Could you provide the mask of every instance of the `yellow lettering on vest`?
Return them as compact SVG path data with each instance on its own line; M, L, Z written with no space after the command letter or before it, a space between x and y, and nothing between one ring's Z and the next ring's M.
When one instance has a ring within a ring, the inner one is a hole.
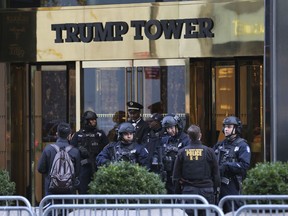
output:
M204 149L188 149L184 150L186 151L186 156L189 157L189 160L198 160L200 156L201 158L203 150Z

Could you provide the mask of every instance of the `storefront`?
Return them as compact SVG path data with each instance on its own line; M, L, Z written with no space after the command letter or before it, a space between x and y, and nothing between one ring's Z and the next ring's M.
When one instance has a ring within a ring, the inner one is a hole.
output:
M26 195L36 204L42 199L42 177L35 170L38 159L45 144L55 141L55 129L59 121L69 121L76 131L80 126L80 118L83 111L90 109L98 113L98 126L107 133L114 127L113 117L117 112L126 111L126 102L133 99L144 105L143 116L146 117L155 112L168 113L176 113L181 116L188 127L192 123L200 125L203 133L203 142L210 147L223 138L222 129L222 120L229 115L236 115L240 117L244 125L243 135L252 147L253 163L264 160L265 146L263 139L263 66L264 44L264 2L260 0L253 1L218 1L208 2L200 1L153 3L53 8L40 8L28 10L1 11L2 30L6 29L1 41L2 49L0 53L1 101L7 101L1 107L1 141L6 144L1 146L1 167L10 170L12 177L16 181L18 193ZM15 166L21 168L14 171Z

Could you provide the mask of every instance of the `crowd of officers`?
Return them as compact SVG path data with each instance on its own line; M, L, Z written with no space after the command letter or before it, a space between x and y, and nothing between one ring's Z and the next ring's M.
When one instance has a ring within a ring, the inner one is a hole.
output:
M91 111L86 111L83 116L81 129L74 134L70 144L79 149L81 157L81 166L79 176L79 183L78 194L87 194L89 184L98 167L114 162L121 161L127 161L147 167L148 170L159 174L166 185L167 194L199 194L206 198L209 203L216 204L223 197L227 195L236 195L241 193L241 183L250 165L251 154L249 146L246 141L240 137L242 128L242 124L239 118L232 116L226 117L223 122L223 127L222 131L225 136L224 140L216 144L211 148L206 146L201 143L201 129L196 125L192 125L184 132L183 124L181 118L174 114L169 114L164 117L159 113L153 113L145 122L141 115L142 105L136 102L131 101L127 103L129 120L117 125L110 141L105 133L97 127L97 116L95 112ZM224 208L224 212L229 212L231 208L228 203ZM191 216L193 213L186 212Z

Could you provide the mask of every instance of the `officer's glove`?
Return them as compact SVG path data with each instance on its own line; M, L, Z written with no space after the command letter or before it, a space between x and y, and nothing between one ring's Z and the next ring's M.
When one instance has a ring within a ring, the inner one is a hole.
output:
M227 172L229 167L228 168L228 164L225 163L221 165L220 168L220 176L224 176L224 173Z
M79 150L80 152L81 158L85 158L84 159L89 157L89 151L87 150L88 149L82 146L79 146Z

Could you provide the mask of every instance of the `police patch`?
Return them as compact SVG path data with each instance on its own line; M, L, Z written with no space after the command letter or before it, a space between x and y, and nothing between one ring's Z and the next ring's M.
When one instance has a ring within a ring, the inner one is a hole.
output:
M250 147L248 146L247 145L246 149L249 154L250 152Z

